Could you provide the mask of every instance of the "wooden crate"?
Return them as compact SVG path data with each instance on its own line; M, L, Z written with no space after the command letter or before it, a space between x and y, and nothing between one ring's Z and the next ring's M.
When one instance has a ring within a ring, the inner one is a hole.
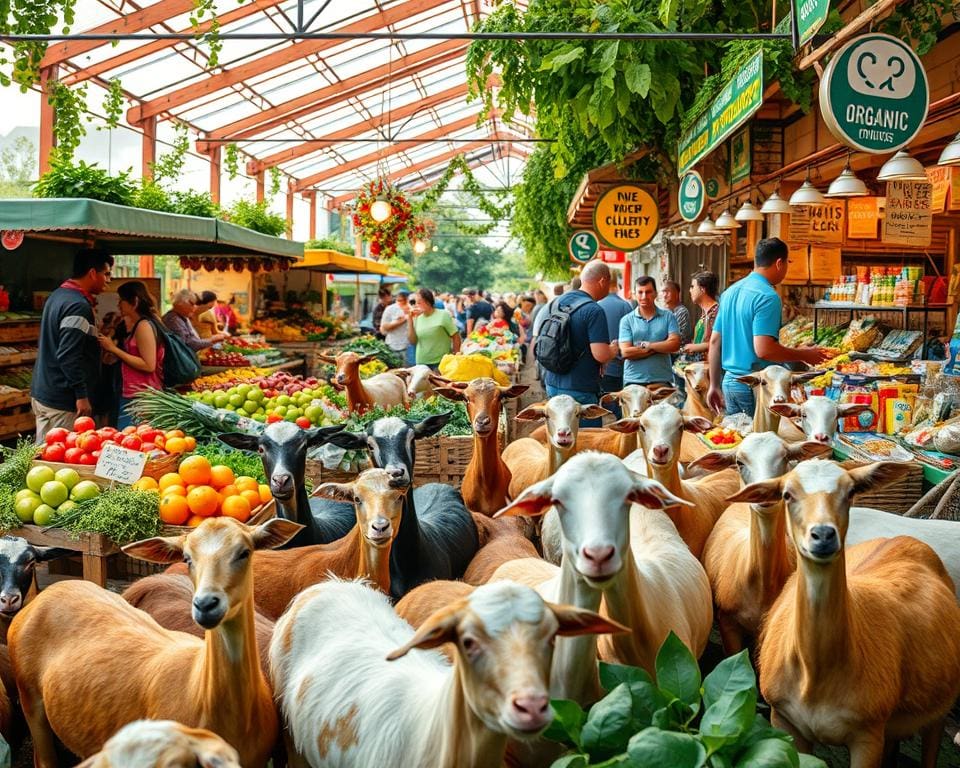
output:
M32 321L28 321L5 323L0 323L0 343L18 342L37 341L39 337L40 323L39 319Z
M119 548L107 537L100 534L86 533L75 535L59 528L43 528L29 523L9 533L22 537L33 545L61 547L72 550L82 558L82 574L84 579L105 587L107 578L107 558L119 552Z
M12 407L8 413L0 414L0 439L5 439L17 436L26 433L34 431L36 426L35 422L35 418L30 408L30 404L28 404Z
M923 495L923 466L916 462L908 462L909 473L897 481L880 490L856 495L853 500L853 505L874 508L899 514L906 513ZM863 466L867 463L855 460L841 461L841 466L847 469Z
M12 354L8 354L0 355L0 367L28 364L36 361L37 355L37 350L31 350Z
M15 390L2 393L0 393L0 409L14 408L15 406L30 405L31 401L31 395L29 390Z

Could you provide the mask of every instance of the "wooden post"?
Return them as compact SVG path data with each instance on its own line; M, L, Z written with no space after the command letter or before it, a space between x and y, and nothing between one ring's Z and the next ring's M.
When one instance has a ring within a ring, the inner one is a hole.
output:
M303 193L303 195L309 202L310 207L309 222L309 239L312 240L316 239L317 219L317 194L315 190L310 190Z
M265 170L261 170L255 174L256 188L256 202L262 202L265 198Z
M210 169L210 193L212 201L216 204L219 204L221 199L220 191L221 171L221 160L222 150L221 145L218 144L212 148L209 155Z
M153 171L152 166L156 161L156 141L157 117L146 118L142 125L143 132L141 141L142 147L141 174L143 179L153 179Z
M293 239L293 215L294 193L292 189L288 189L286 196L286 212L287 232L286 230L287 239Z
M49 103L49 98L52 88L58 77L58 67L55 65L41 70L40 77L41 91L39 149L39 174L43 175L50 170L50 156L56 144L54 129L54 125L56 117L53 105Z

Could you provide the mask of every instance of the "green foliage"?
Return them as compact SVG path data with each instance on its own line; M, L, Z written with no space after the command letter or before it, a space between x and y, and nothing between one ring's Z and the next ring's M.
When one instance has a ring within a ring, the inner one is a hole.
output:
M194 0L194 8L189 19L191 26L195 31L198 40L206 44L208 49L208 69L213 69L218 65L219 55L222 50L222 42L219 36L220 24L216 12L215 0ZM201 32L199 27L208 16L209 18L209 27L205 32Z
M81 160L74 164L72 159L55 152L51 158L51 169L41 177L33 189L33 196L40 198L87 198L122 205L132 205L136 188L129 178L129 169L113 177L95 164L88 165Z
M140 186L134 193L132 204L136 207L149 210L172 213L176 212L174 204L166 190L154 181L142 178Z
M14 488L15 492L25 487L26 477L32 465L33 460L37 453L37 449L33 441L19 439L15 448L0 447L0 457L2 461L0 465L0 484L4 484Z
M19 136L11 144L0 151L0 180L20 185L25 185L34 178L35 170L37 166L37 147L31 140L24 136Z
M71 89L59 82L55 82L50 90L47 102L54 108L54 135L56 143L55 153L63 159L71 159L86 132L82 117L86 109L86 83Z
M278 166L274 166L270 168L270 182L269 193L272 198L280 192L282 180L282 173Z
M350 351L355 352L361 355L372 354L376 354L378 359L382 361L388 368L394 368L402 366L405 362L395 352L382 341L371 335L364 335L351 340L341 348L344 351Z
M790 768L824 768L822 760L798 754L789 735L773 727L756 712L757 698L756 678L746 651L723 660L702 682L696 659L672 631L661 647L656 658L656 682L641 668L600 663L600 681L608 694L585 713L575 702L564 700L552 701L555 717L544 737L568 745L573 752L555 762L552 768L629 765L670 768L757 768L764 766Z
M262 461L257 454L239 450L232 450L219 440L198 444L193 453L207 458L212 465L227 465L234 471L235 476L247 476L252 477L262 484L267 482Z
M62 33L68 34L74 21L76 0L1 0L0 5L0 36L19 34L49 34L59 26ZM39 41L19 41L0 48L0 86L9 86L13 81L19 85L21 91L25 92L40 80L40 65L47 48L47 43ZM12 49L12 58L8 55Z
M157 493L150 491L137 491L122 485L104 492L96 498L82 502L64 514L57 514L53 524L75 534L90 532L105 535L118 544L124 544L157 535L161 529Z
M150 166L155 180L159 183L165 180L174 181L179 178L185 162L185 157L189 147L189 138L186 124L177 122L175 126L175 134L170 151L163 154Z
M238 200L228 212L227 218L230 222L267 235L280 236L286 232L287 223L284 217L267 211L267 201L255 202Z
M177 191L171 192L171 198L173 205L173 213L211 218L218 218L221 212L219 206L213 202L209 192L198 192L193 190L183 191Z
M309 240L305 243L305 248L310 249L322 249L336 251L344 254L353 255L354 249L350 243L332 236L317 239Z
M462 174L463 180L462 187L469 201L478 209L488 216L492 221L473 226L463 222L455 222L455 229L464 234L480 235L489 234L500 221L510 217L510 205L502 203L507 192L493 194L501 204L495 203L489 198L475 178L463 155L457 155L451 161L440 178L420 197L413 202L414 214L428 213L437 206L441 197L448 189L453 177L458 173Z
M239 173L239 151L236 143L230 143L224 146L224 166L230 180L235 179Z
M912 44L917 54L924 57L936 44L938 35L942 28L944 18L956 16L956 4L954 0L909 0L894 6L893 12L879 24L879 30L898 37Z
M117 128L123 112L124 99L121 82L117 79L112 79L102 105L104 110L106 127L111 128Z
M490 286L491 291L500 293L509 292L519 293L533 289L534 281L526 264L526 257L518 251L504 252L495 266Z
M451 223L442 223L437 236L432 242L432 246L424 253L413 258L413 273L417 285L425 286L434 290L458 292L467 286L487 287L491 283L494 267L500 259L500 252L478 238L462 235L456 232Z

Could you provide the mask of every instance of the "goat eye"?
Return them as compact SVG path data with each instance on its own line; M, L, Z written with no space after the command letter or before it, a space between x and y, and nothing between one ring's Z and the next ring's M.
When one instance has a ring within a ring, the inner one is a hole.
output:
M782 498L786 503L792 502L794 497L793 497L791 493L787 491L786 491L782 494Z
M235 558L235 561L241 562L249 558L251 554L251 550L244 550L239 552Z
M264 447L260 446L259 448L258 446L258 453L262 456L263 454L264 456L266 452Z
M192 566L192 560L189 555L184 554L183 557L183 561L188 567Z

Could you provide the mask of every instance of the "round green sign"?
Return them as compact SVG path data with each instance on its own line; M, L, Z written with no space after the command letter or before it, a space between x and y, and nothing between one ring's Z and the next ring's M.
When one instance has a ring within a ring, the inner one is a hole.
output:
M719 181L716 177L712 177L707 180L705 186L707 198L714 199L719 195L720 187Z
M599 243L596 234L590 230L577 230L571 236L568 246L571 259L578 263L585 264L595 257L599 249Z
M890 35L876 33L860 36L845 45L833 56L820 81L819 101L824 120L832 134L842 143L852 148L869 153L882 154L893 152L909 144L916 136L925 122L929 105L929 86L922 63L913 50L899 39Z
M681 217L686 221L691 222L697 220L703 211L705 205L706 195L705 186L702 178L697 171L688 171L680 180L678 192L678 207Z

